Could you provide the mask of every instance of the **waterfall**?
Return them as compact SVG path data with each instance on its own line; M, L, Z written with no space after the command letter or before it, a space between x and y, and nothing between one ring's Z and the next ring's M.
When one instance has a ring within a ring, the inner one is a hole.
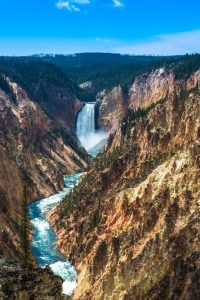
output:
M84 107L82 109L79 113L77 120L76 132L79 139L84 148L89 152L91 152L90 150L92 149L102 141L107 139L108 135L108 134L101 130L95 130L95 103L85 103Z
M77 135L81 141L81 138L86 138L87 136L95 133L95 103L88 103L84 105L78 116L77 123Z

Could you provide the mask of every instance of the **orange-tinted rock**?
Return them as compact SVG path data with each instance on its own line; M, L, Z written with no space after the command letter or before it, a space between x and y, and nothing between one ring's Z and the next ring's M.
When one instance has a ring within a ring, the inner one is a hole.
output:
M78 286L74 293L72 300L83 300L87 299L98 300L169 299L196 299L200 298L199 281L199 264L200 258L198 250L200 243L199 209L200 201L199 185L200 181L200 149L199 145L200 103L200 95L197 90L192 93L180 96L172 93L164 103L158 105L130 126L128 131L122 132L121 127L110 139L105 153L98 160L95 167L86 175L74 193L67 198L62 205L51 212L49 218L58 236L58 247L74 262L79 273L78 280ZM190 87L196 84L192 83Z
M116 87L115 87L109 92L104 91L98 94L96 106L98 109L98 126L103 129L107 131L112 131L116 130L119 126L119 122L124 114L127 106L125 101L125 97L121 87L120 86Z
M63 175L82 170L86 165L83 159L78 156L56 131L54 122L44 113L38 104L28 97L25 91L16 84L7 79L7 81L15 94L17 103L15 104L9 96L4 91L0 89L0 183L0 252L9 257L19 258L20 255L19 230L23 193L25 185L28 189L28 197L30 201L48 196L63 188Z

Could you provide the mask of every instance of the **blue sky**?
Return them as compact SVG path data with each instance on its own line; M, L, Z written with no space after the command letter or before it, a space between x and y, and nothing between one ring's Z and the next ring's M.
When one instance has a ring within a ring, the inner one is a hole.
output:
M200 0L98 0L0 0L0 54L5 55L21 55L37 53L60 53L64 54L90 51L113 52L141 54L171 54L200 53Z

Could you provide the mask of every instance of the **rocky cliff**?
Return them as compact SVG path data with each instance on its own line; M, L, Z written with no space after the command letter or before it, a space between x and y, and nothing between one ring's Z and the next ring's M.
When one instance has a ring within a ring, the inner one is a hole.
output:
M58 248L70 258L76 266L79 273L78 280L78 287L75 291L72 299L113 300L154 299L198 299L200 295L199 283L200 279L200 255L198 250L200 246L200 228L199 224L200 210L200 194L199 190L200 170L200 94L197 88L192 92L188 92L184 89L170 93L168 88L165 96L164 82L155 84L156 88L162 86L163 92L153 93L156 98L166 98L155 105L148 106L147 101L150 105L153 101L147 97L145 101L145 110L129 112L117 133L110 138L106 152L97 158L94 168L83 177L79 186L64 200L62 204L50 213L49 218L58 236ZM193 80L188 81L191 89L199 80L199 76L193 74ZM146 82L143 91L141 82L142 98L150 92L146 90Z
M63 175L82 170L86 167L86 163L67 143L67 139L60 135L57 126L42 110L38 104L28 97L26 92L20 86L6 78L2 77L0 93L0 178L0 252L9 257L19 258L20 256L18 235L20 222L20 213L22 205L23 192L25 185L28 190L28 197L30 201L42 197L46 197L59 190L63 187Z
M75 128L75 124L78 111L82 108L82 103L76 98L75 91L76 87L61 70L61 69L48 62L43 62L33 58L33 59L27 57L23 59L17 58L0 58L0 71L19 85L25 90L28 96L40 105L44 112L56 122L68 128L73 132Z
M83 105L77 98L74 93L70 88L57 86L46 81L42 81L32 88L34 97L45 112L55 120L61 124L65 127L70 128L71 132L75 131L76 121L77 115ZM41 98L41 93L45 95Z
M22 300L29 300L33 299L38 300L63 300L65 299L61 292L62 290L62 282L61 278L54 276L51 270L47 267L43 269L35 267L31 269L29 268L24 268L20 265L13 262L0 257L0 299L5 300L3 299L15 300L13 299Z
M129 89L127 94L125 94L120 86L114 88L110 91L104 91L98 94L97 99L97 108L99 112L98 117L98 123L99 127L105 130L110 131L116 130L119 126L120 122L122 118L125 114L128 109L135 110L141 108L145 108L149 106L154 103L158 102L159 100L167 98L175 92L178 94L184 89L189 90L193 88L197 85L199 79L199 75L200 71L194 73L186 80L177 80L173 71L173 68L170 69L160 68L147 73L137 77Z
M132 109L144 108L161 99L163 99L174 92L175 86L175 79L173 73L169 71L167 71L163 68L151 72L150 74L145 74L136 78L134 82L129 91L128 100L128 107Z
M101 92L97 95L96 109L98 112L98 116L97 120L98 126L99 127L106 131L111 131L111 132L115 130L119 127L119 123L125 113L127 106L124 94L120 85L119 87L114 87L109 93L105 90Z

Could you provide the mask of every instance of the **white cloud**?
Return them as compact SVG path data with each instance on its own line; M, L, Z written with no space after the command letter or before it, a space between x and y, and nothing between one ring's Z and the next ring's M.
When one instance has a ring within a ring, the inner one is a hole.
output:
M68 9L66 10L78 12L81 10L76 6L67 1L60 1L56 3L56 7L59 9Z
M70 2L79 4L83 5L88 4L90 4L90 0L76 0L72 1L68 1Z
M84 5L88 5L92 3L94 1L90 0L57 0L56 4L55 4L58 9L66 9L70 11L74 11L79 12L81 11L81 6ZM113 6L119 8L124 6L124 4L123 0L109 0L112 2ZM105 4L104 2L103 4ZM98 4L98 1L97 2Z
M74 0L64 1L60 0L56 3L56 7L59 9L66 9L70 11L80 12L81 11L79 7L78 8L77 4L80 5L85 5L90 4L90 0Z
M173 34L165 34L154 37L154 41L146 43L142 43L124 46L115 49L117 52L131 54L148 54L171 55L191 53L200 53L200 30L195 30L197 31L184 32Z
M113 41L110 39L100 37L96 37L95 41L96 40L97 42L101 42L108 43Z
M124 3L120 0L113 0L113 3L115 7L123 7L124 5Z

